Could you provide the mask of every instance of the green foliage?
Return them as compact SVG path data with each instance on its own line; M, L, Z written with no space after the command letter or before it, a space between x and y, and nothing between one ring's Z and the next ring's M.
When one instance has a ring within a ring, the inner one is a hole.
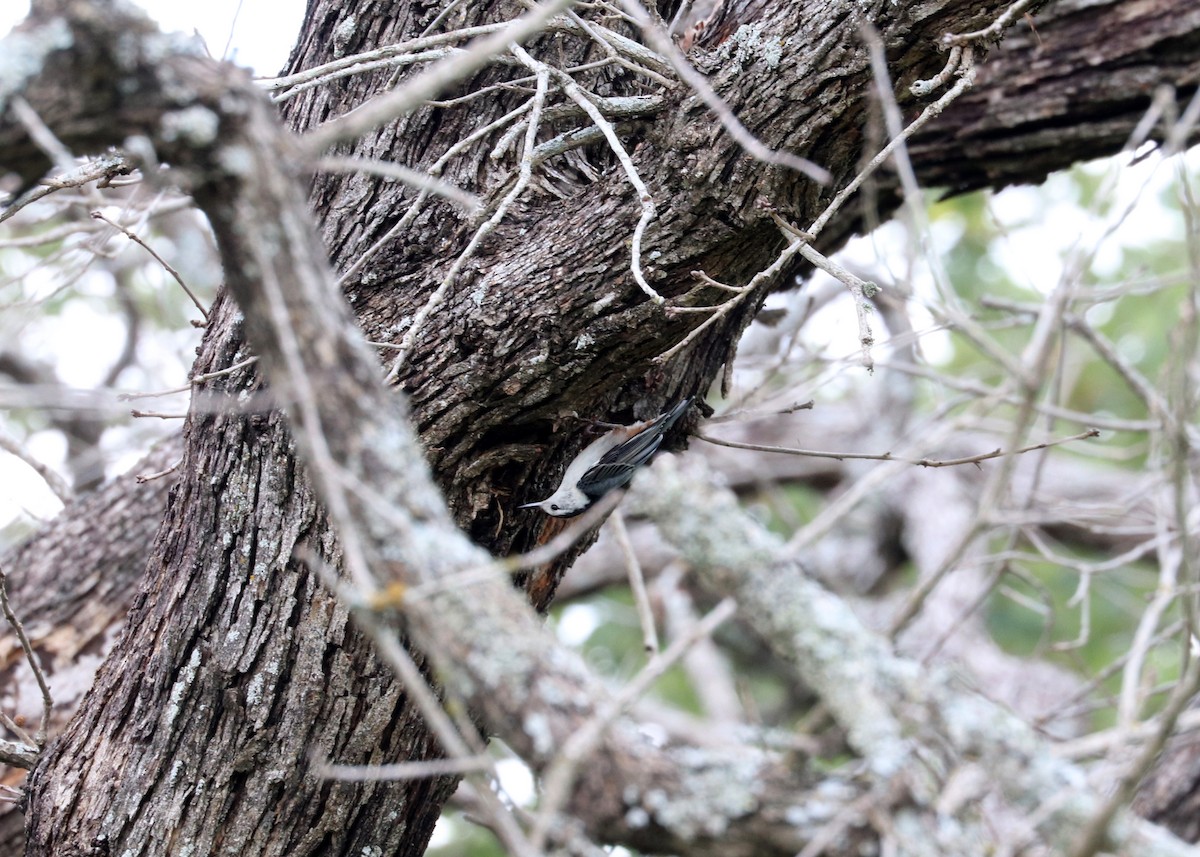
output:
M507 852L496 837L488 830L465 819L461 813L456 811L446 811L438 821L446 838L443 843L431 846L425 853L430 857L505 857Z
M1147 562L1132 564L1110 572L1094 575L1084 589L1078 576L1067 571L1062 565L1031 557L1011 565L986 608L987 625L994 639L1011 654L1056 662L1088 678L1100 678L1099 688L1088 697L1098 700L1091 713L1092 728L1110 728L1115 723L1115 700L1123 681L1120 669L1113 669L1130 651L1138 621L1156 590L1158 572ZM1179 634L1150 648L1147 672L1156 678L1155 684L1173 681L1179 677L1181 658ZM1100 562L1108 557L1077 551L1069 551L1079 562ZM1164 627L1180 617L1174 606L1163 618ZM1149 704L1147 714L1156 710L1164 700L1161 695Z
M992 194L977 194L940 203L931 208L931 222L952 225L959 235L943 256L949 278L969 311L1004 350L1019 360L1032 335L1037 311L1062 277L1074 277L1073 302L1066 308L1066 331L1054 357L1053 375L1039 397L1069 410L1132 422L1156 419L1135 383L1161 389L1178 350L1175 329L1192 280L1179 184L1166 184L1155 199L1140 195L1142 179L1126 177L1115 190L1110 178L1112 163L1082 166L1054 177L1031 195L1024 212L997 215ZM1081 599L1080 575L1070 563L1097 563L1111 557L1090 554L1086 548L1056 545L1068 562L1051 562L1034 555L1010 564L998 590L986 606L987 625L999 643L1013 654L1054 660L1100 682L1099 699L1118 692L1123 677L1116 665L1128 653L1137 625L1158 585L1157 570L1148 560L1093 574ZM999 365L960 334L954 334L948 372L998 385L1007 376ZM1145 431L1106 431L1098 442L1109 450L1111 463L1141 473L1153 451ZM1177 636L1150 649L1145 673L1163 684L1178 677L1181 645ZM1091 714L1096 727L1112 724L1113 707L1102 703ZM1101 340L1099 348L1071 325L1070 316L1078 316ZM1033 262L1047 258L1037 248L1042 242L1058 249L1049 257L1052 270L1040 270ZM1078 423L1041 420L1052 432L1078 432ZM1001 423L1015 413L1015 407L993 408L988 415ZM1158 631L1179 617L1175 608L1160 620ZM1057 217L1052 213L1067 206L1072 217ZM1016 255L1003 252L1006 243L1015 245ZM1151 711L1164 699L1160 693L1150 704Z

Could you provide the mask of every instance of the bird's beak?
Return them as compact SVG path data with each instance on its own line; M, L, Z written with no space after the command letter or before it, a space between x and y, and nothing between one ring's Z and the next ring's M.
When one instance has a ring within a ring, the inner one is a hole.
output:
M542 501L539 501L520 505L518 508L526 508L539 507Z

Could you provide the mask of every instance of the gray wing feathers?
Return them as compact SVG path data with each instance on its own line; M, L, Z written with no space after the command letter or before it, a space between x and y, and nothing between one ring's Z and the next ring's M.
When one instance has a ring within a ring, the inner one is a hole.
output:
M598 462L584 473L577 484L578 488L590 497L597 498L611 490L628 485L636 470L650 459L660 446L665 432L669 430L691 404L690 396L668 412L657 418L636 435L605 453Z
M591 498L596 499L610 491L628 485L637 469L637 465L627 464L609 463L611 464L599 464L588 470L577 484L578 488Z

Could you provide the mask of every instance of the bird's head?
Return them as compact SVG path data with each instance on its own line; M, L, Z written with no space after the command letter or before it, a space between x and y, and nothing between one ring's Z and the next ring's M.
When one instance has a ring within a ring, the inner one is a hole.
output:
M547 514L556 517L571 517L579 514L586 510L592 501L580 490L573 486L561 488L545 500L521 505L519 508L530 508L537 507Z

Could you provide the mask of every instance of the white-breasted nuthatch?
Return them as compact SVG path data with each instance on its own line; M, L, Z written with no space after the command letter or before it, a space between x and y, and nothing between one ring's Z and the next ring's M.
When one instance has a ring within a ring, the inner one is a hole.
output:
M690 396L667 412L652 420L615 428L587 446L571 461L557 490L544 501L524 504L519 508L538 507L553 517L570 517L580 514L611 490L627 486L640 466L648 462L658 449L665 434L692 404Z

